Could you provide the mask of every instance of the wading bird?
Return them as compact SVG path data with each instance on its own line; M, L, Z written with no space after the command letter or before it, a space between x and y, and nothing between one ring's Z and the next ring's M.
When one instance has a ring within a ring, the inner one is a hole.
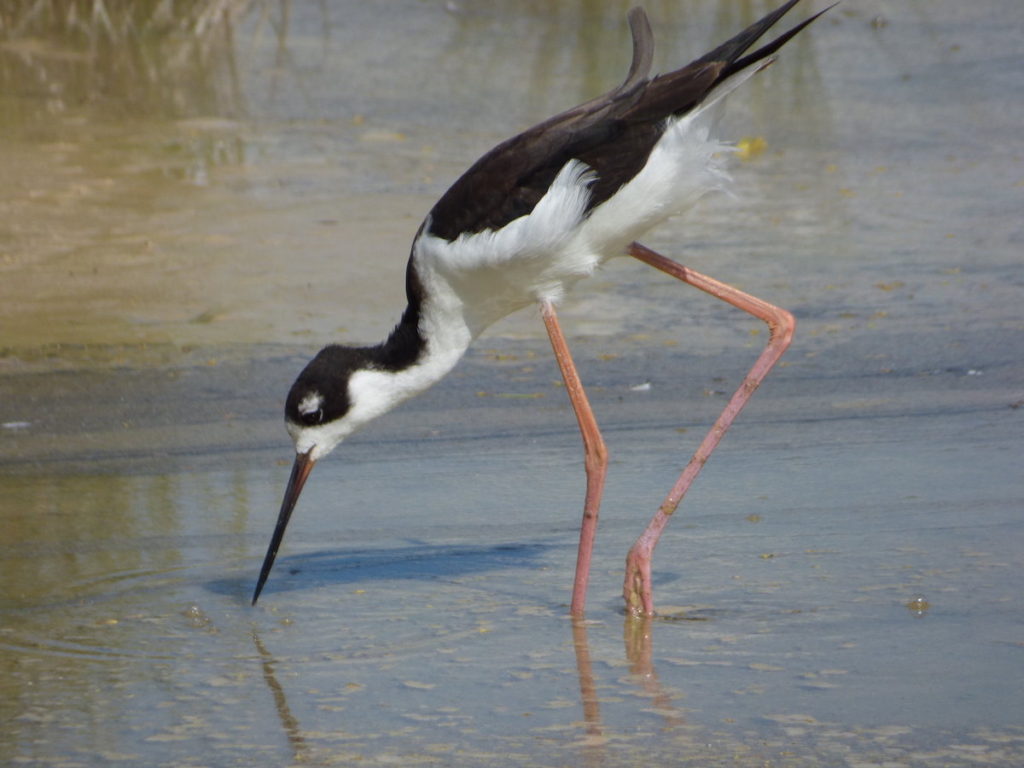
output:
M554 311L565 291L614 256L631 256L763 320L770 329L769 342L627 557L624 597L631 613L652 614L651 557L662 529L732 421L790 343L795 325L791 313L694 271L639 244L636 239L662 221L685 210L726 183L723 155L728 148L712 134L714 107L743 82L773 62L773 54L821 13L810 17L767 44L747 54L756 41L800 0L790 0L728 41L679 70L649 78L654 43L646 14L638 7L628 13L634 54L625 82L607 94L551 118L501 144L480 158L436 203L414 237L405 277L408 305L388 339L373 347L327 346L304 368L288 393L285 409L286 427L295 444L296 455L276 525L251 602L255 604L269 574L295 504L313 465L359 428L440 380L456 365L473 340L498 319L535 302L539 308L578 421L584 447L586 490L571 608L573 615L582 615L608 454Z

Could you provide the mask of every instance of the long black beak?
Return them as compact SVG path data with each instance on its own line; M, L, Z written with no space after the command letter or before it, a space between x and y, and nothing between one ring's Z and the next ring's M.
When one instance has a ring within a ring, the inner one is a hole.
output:
M314 459L310 458L310 453L300 453L296 456L285 492L277 523L269 546L263 562L251 604L255 605L271 570L290 518L305 482L315 463Z

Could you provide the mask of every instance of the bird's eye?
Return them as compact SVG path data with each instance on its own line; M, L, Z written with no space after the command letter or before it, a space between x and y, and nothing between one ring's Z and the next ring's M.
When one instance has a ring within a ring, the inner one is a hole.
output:
M312 411L301 413L300 418L303 424L307 426L315 426L324 422L324 412L322 407L319 407Z
M298 410L302 422L308 426L312 426L323 423L324 419L324 412L323 407L324 399L322 395L314 391L306 395L298 404Z

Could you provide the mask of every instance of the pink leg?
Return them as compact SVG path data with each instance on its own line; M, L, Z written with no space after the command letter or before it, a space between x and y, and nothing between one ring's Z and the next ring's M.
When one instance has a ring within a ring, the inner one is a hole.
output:
M607 468L608 459L607 450L562 332L553 305L549 302L542 302L540 306L542 316L578 422L584 447L587 484L571 607L571 613L578 617L584 612L592 551L598 522L599 510Z
M789 346L795 329L795 320L789 312L690 269L635 242L628 249L629 255L674 277L753 315L767 323L770 332L768 344L756 361L744 380L710 430L645 530L627 554L624 594L627 610L636 615L654 615L651 581L651 557L662 531L696 477L725 433L761 382Z

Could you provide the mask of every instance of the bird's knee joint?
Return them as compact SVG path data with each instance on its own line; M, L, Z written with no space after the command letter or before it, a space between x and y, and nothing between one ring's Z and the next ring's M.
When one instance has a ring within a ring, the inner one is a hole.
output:
M588 467L592 467L596 469L600 469L606 467L608 463L609 457L608 451L603 442L596 445L588 446L585 457L585 462Z
M775 316L768 322L770 339L779 339L785 343L788 344L794 334L796 326L796 319L794 315L786 309L776 307Z

